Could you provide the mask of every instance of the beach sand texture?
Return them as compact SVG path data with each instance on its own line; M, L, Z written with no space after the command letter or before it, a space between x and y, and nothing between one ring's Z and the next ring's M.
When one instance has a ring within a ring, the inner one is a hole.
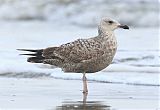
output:
M19 79L15 78L0 78L0 110L125 110L123 109L132 110L158 110L159 102L159 87L155 86L137 86L122 84L118 84L100 83L89 81L89 89L90 89L86 102L83 102L84 98L85 98L82 93L83 92L79 89L83 86L81 81L73 80L65 80L49 78L32 79L28 78L23 78Z

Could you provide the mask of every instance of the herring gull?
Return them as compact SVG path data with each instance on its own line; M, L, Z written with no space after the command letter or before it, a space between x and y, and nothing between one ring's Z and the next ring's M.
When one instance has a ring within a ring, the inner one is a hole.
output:
M50 47L43 49L34 50L28 49L19 49L17 50L24 51L28 51L33 53L25 54L20 54L23 55L27 55L31 56L27 59L28 62L35 63L40 63L53 65L60 68L65 72L83 73L83 93L87 93L88 92L87 85L87 79L85 75L87 73L94 73L102 70L108 66L112 61L117 49L117 43L116 38L114 34L114 30L118 28L129 29L128 25L123 25L116 21L112 19L108 18L103 18L98 26L98 34L97 36L86 39L78 39L72 42L61 45L58 47Z

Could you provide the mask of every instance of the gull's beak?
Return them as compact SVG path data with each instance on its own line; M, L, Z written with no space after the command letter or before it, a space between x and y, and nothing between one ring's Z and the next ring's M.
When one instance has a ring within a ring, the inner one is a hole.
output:
M128 29L130 28L126 25L118 25L119 28Z

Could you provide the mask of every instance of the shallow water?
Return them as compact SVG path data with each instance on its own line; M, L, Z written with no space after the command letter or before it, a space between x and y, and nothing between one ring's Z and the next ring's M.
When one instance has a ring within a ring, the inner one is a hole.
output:
M104 102L96 101L88 101L84 103L83 101L70 101L66 102L63 102L61 106L57 106L55 110L112 110L109 108L111 107L102 103Z
M96 83L98 82L90 81L88 83L89 91L88 96L82 94L82 81L72 80L64 80L48 78L41 78L37 79L31 78L0 78L0 109L11 110L16 109L20 109L53 110L63 110L64 108L67 110L72 108L75 110L87 110L84 108L89 108L101 110L111 109L112 110L128 110L132 109L137 110L158 110L159 106L159 97L158 99L159 93L159 87L155 86L137 86L122 84Z

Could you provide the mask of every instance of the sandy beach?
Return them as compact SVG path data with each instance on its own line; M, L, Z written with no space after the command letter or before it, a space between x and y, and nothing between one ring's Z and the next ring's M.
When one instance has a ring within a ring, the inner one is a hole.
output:
M123 109L130 110L158 110L159 100L159 87L155 86L140 86L121 84L101 83L92 81L88 82L89 90L88 96L83 96L81 89L82 89L82 81L78 80L65 80L50 78L42 78L36 79L32 78L0 78L0 110L24 110L22 109L29 110L125 110ZM86 102L85 100L86 97Z

